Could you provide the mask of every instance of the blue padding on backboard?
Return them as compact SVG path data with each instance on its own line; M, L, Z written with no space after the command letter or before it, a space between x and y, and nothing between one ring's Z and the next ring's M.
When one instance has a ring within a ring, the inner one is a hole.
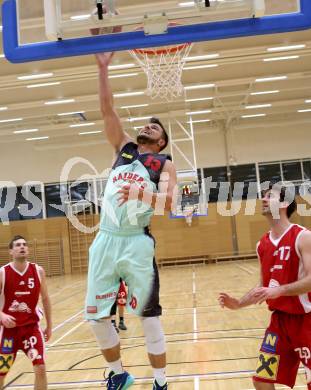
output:
M195 42L249 36L305 30L311 28L311 0L300 0L301 12L297 13L253 18L191 25L187 25L169 28L167 34L147 36L141 31L118 33L108 36L85 37L54 42L45 42L19 45L18 38L16 0L4 0L2 7L3 39L4 54L9 61L17 63L49 59L73 56L78 56L108 51L117 51L158 46L188 42Z

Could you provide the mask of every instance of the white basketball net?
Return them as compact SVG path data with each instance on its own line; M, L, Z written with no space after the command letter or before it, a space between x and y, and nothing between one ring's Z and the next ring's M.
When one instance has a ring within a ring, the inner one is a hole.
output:
M147 90L147 94L152 98L159 98L171 101L183 94L184 90L181 79L184 65L185 65L186 59L191 49L192 44L187 43L176 46L157 47L153 48L130 50L130 53L139 64L147 76L148 81Z

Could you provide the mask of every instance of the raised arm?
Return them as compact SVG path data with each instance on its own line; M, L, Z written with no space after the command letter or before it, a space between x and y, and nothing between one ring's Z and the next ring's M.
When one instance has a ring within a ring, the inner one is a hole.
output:
M117 152L121 150L123 146L131 140L131 139L124 131L122 127L120 119L114 107L113 95L109 80L109 74L108 67L110 63L114 53L99 53L101 54L96 54L96 58L99 70L99 89L100 105L105 125L104 126L105 132L108 140Z
M52 333L52 321L51 304L48 292L45 273L44 269L41 266L39 269L41 281L41 289L40 291L43 307L46 323L46 328L43 333L44 333L45 339L47 342L50 338Z

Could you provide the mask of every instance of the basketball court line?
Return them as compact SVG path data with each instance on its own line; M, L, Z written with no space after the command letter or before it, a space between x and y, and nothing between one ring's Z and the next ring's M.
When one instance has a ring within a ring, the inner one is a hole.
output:
M65 290L69 289L71 290L77 286L83 283L81 282L83 281L79 281L72 285L66 286L62 288L56 292L52 294L50 294L50 298L52 298L63 293Z
M70 334L72 333L84 323L84 321L83 321L79 323L72 328L63 335L60 337L46 348L46 350L47 350L55 345L60 341Z
M247 336L215 338L206 338L196 339L195 343L202 343L210 341L214 342L229 341L245 340L250 339L262 340L262 335L258 336ZM49 353L70 352L72 352L98 350L98 346L89 346L91 347L80 348L76 348L72 349L66 348L50 349L51 347L47 348L49 351ZM180 344L189 343L189 342L194 340L194 337L191 338L183 340L169 340L168 339L167 344ZM146 345L144 344L138 344L136 345L126 345L122 348L121 349L123 350L129 348L136 348ZM20 355L23 352L19 352ZM193 335L192 332L191 335Z
M306 386L307 385L295 385L293 389L304 388L305 390ZM288 387L286 386L280 386L282 387L277 386L274 388L279 389L288 389ZM253 388L249 388L247 389L240 389L243 390L254 390Z
M209 363L217 361L222 362L224 362L234 360L251 360L258 359L258 355L253 357L242 357L223 359L214 359L203 361L198 361L172 362L168 362L168 365L187 364ZM52 373L69 372L74 371L103 370L107 369L107 367L101 366L99 367L76 368L69 369L65 369L47 370L47 373ZM149 367L149 363L145 363L147 364L130 365L126 365L123 367L130 369L130 368L141 367ZM34 373L31 371L26 371L21 374L18 376L30 374L32 375ZM299 370L299 374L304 374L304 368L300 366ZM205 374L192 374L195 375L207 375ZM176 376L185 376L182 374L178 375ZM249 372L254 372L253 370L249 370ZM236 371L229 371L231 372L235 372ZM242 371L238 371L236 372L241 372ZM96 356L100 356L102 355L98 355ZM173 377L175 376L171 376L169 377Z
M197 324L197 318L196 299L196 279L195 268L193 268L192 273L192 287L193 305L193 340L196 344L197 340L197 329L198 331Z
M214 339L199 339L195 342L198 343L205 343L209 341L212 341L216 343L226 341L233 341L251 339L255 339L262 340L262 337L235 337L233 338ZM188 340L176 341L168 341L167 344L182 344L189 343L190 340L191 342L191 339L186 339Z
M163 299L167 297L172 297L176 294L177 295L178 293L178 296L188 295L192 293L190 292L179 292L176 290L177 291L173 291L168 294L160 294L160 298Z
M262 332L267 328L261 327L256 327L254 328L235 328L229 329L201 330L197 330L196 333L199 334L207 334L224 333L247 332L255 332L262 331ZM175 332L171 333L166 333L165 336L168 337L183 336L187 335L191 335L195 332ZM95 340L91 340L87 340L60 344L60 346L75 345L90 343L95 343ZM144 340L144 335L137 335L139 336L121 337L121 340L126 341L136 340L140 340L140 339ZM83 321L84 324L87 321Z
M66 320L61 323L53 328L52 332L53 332L59 329L72 320L77 317L84 312L84 309L80 311Z
M215 372L210 373L206 374L184 374L173 376L167 376L168 382L175 381L198 381L201 379L213 379L221 376L224 377L236 378L245 377L244 375L250 376L254 372L250 370L241 371ZM61 386L68 387L79 385L101 384L105 381L101 380L89 380L85 381L81 380L82 381L66 382L55 382L49 383L49 387L53 388L57 388L57 386ZM145 384L153 382L153 377L140 377L135 379L135 384ZM22 385L9 386L6 388L15 389L20 389L33 388L32 384L26 384Z
M180 308L175 308L171 307L173 308L167 308L163 310L163 315L164 313L166 317L170 315L179 315L175 313L173 314L170 313L173 311L185 311L187 310L192 311L193 309L193 307ZM212 310L214 312L219 311L220 307L219 305L208 305L206 306L197 306L197 309L208 309L208 312L211 312L211 307L212 308L217 308L217 310ZM258 306L249 306L251 307L247 307L240 309L243 311L248 311L257 310L258 308ZM240 292L237 290L233 290L238 293ZM207 293L203 295L208 295L209 292L205 292ZM245 290L243 290L243 293L245 293ZM179 314L182 315L183 315L183 313ZM189 295L191 294L190 292Z
M247 268L242 266L238 264L236 265L237 267L238 268L248 273L249 274L254 274L254 271L252 271L248 269Z
M84 311L85 310L82 310L66 320L61 323L54 328L52 329L52 333L56 330L61 328L62 327L67 323L71 321L72 319L76 317ZM72 329L51 344L46 344L46 351L50 350L51 347L52 349L54 345L55 345L62 339L67 335L71 333L71 332L76 329ZM20 351L18 351L17 355L24 355L24 353ZM55 352L55 350L53 351L54 350L50 351L48 352ZM77 324L80 326L81 324L82 323Z
M229 379L246 378L250 378L254 374L254 370L238 370L236 371L225 371L213 372L202 374L191 374L169 375L167 377L169 383L173 381L183 382L187 382L190 380L199 383L201 379L206 381L217 380ZM80 380L82 381L60 382L55 382L49 383L49 388L56 388L61 389L56 386L70 387L80 385L86 386L94 384L102 384L105 382L102 380ZM153 382L153 377L135 377L135 384L147 384ZM13 389L28 389L33 388L33 384L29 385L25 384L23 385L10 385L5 388ZM307 385L298 385L294 388L305 388ZM276 387L276 389L285 389L289 387L281 386L280 387ZM299 374L304 373L303 368L299 368ZM253 390L253 388L242 389L245 390ZM199 390L199 387L195 388L195 390Z
M75 388L78 384L80 388L100 388L96 384L101 385L104 383L103 380L94 381L81 381L73 382L55 383L49 384L49 388L55 388L59 390L63 388ZM10 386L5 388L15 390L24 389L33 389L33 385L18 385L14 386ZM150 380L140 381L139 379L135 379L136 384L147 384L152 383L151 378ZM296 385L293 389L305 388L305 385ZM200 383L200 377L194 376L195 383ZM176 378L179 382L188 382L188 379L181 379L179 380ZM276 387L276 390L281 389L288 389L288 387ZM240 377L230 377L228 378L222 378L225 379L235 379ZM240 389L243 390L254 390L252 387L247 389ZM200 387L194 387L195 390L199 390ZM249 376L242 376L239 378L246 378ZM62 388L59 388L60 384ZM211 380L216 380L214 379L208 379ZM94 387L91 385L95 385ZM134 385L135 387L135 382Z
M53 302L53 306L60 304L63 304L66 300L70 300L72 297L76 297L77 295L77 293L76 292L72 293L73 294L67 296L56 302Z
M254 356L233 357L222 359L195 360L191 361L179 361L167 362L167 365L173 366L181 364L194 364L192 365L203 363L227 362L232 361L253 360L258 359L258 355ZM101 354L91 356L91 357L75 364L67 369L61 369L47 370L48 373L56 373L74 371L102 370L109 367L102 366L98 367L83 367L79 368L78 365L90 359L102 356ZM150 367L149 362L142 364L143 363L133 365L125 364L124 367L128 369L140 367ZM32 374L32 371L25 371L24 374Z
M168 382L175 381L182 382L192 380L190 381L209 380L213 380L221 377L221 379L230 378L240 378L247 377L251 376L254 372L250 370L243 370L239 371L227 371L213 372L205 374L184 374L172 376L167 375ZM50 388L60 388L56 386L70 387L80 385L99 384L103 384L104 380L89 380L85 381L81 380L82 381L66 382L53 382L48 384ZM135 384L145 384L153 382L153 377L139 377L135 379ZM10 385L6 388L15 389L28 389L33 388L33 384L25 384L23 385Z
M209 333L207 334L221 333L246 332L250 332L265 331L267 327L255 327L253 328L234 328L228 329L202 330L198 330L197 333L200 334L204 334ZM188 335L192 335L193 331L188 331L190 332L181 332L165 333L165 337L170 337ZM144 335L142 333L141 335L126 337L121 337L121 340L125 341L130 340L135 340L144 339ZM80 341L60 344L60 346L87 343L95 342L95 338L94 341L88 340L84 341Z

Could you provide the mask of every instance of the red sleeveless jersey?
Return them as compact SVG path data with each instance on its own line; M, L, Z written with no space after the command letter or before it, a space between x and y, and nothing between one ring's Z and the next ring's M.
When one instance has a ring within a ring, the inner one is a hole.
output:
M292 223L280 238L276 240L272 239L270 231L264 235L258 244L257 251L261 264L263 283L263 287L274 287L291 283L304 278L304 269L302 260L298 248L298 242L300 235L307 230L303 227ZM266 300L270 311L277 310L292 314L302 314L311 312L311 293L307 293L299 296L283 296L276 299Z
M41 283L38 267L36 264L27 262L26 268L24 272L20 272L14 268L13 263L10 263L2 267L3 276L2 281L1 308L3 312L12 316L16 319L16 326L22 326L39 322L42 317L42 312L39 308L38 305Z

